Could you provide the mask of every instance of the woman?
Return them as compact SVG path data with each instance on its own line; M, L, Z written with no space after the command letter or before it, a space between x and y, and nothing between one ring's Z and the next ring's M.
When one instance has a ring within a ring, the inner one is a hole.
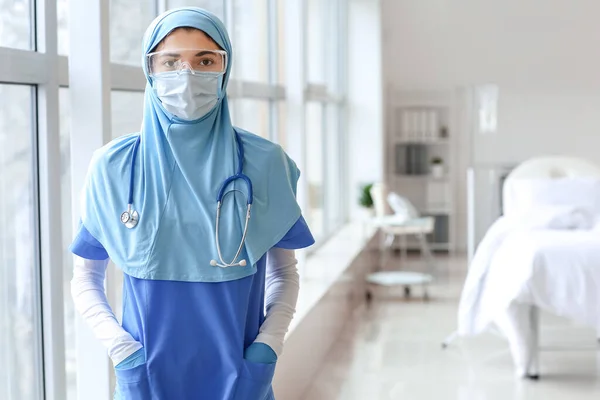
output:
M225 92L230 74L232 49L225 27L215 16L197 7L167 11L152 22L143 39L143 65L147 81L142 132L124 136L99 149L93 157L82 197L82 224L71 249L78 256L71 288L77 308L109 351L117 377L116 399L203 400L237 399L260 400L274 398L271 386L277 356L282 353L283 339L293 315L298 292L298 278L294 249L310 246L314 241L294 197L299 172L293 161L275 144L232 126ZM108 258L124 271L123 322L120 326L106 300L103 284Z

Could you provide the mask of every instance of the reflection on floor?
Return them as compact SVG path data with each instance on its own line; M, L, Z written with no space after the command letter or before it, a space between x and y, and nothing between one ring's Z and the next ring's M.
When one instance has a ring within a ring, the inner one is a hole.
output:
M305 400L387 400L391 399L414 400L538 400L571 399L583 400L600 398L600 349L595 340L595 334L592 330L574 325L567 321L546 315L542 317L541 343L543 347L551 346L554 350L543 351L541 357L541 380L536 382L519 380L514 377L511 358L506 343L502 338L490 334L478 338L457 340L445 351L441 350L440 343L455 327L457 305L465 274L466 262L464 258L444 258L438 260L438 266L449 273L430 289L431 302L421 302L418 289L413 300L405 301L402 297L402 291L377 290L371 306L359 311L319 372L315 374L316 379L305 395ZM413 261L408 261L409 270Z

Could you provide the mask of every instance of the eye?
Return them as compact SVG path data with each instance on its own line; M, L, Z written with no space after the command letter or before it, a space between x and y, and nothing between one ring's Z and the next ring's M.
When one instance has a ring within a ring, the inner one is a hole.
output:
M165 60L162 65L168 68L172 68L176 65L176 61L174 60Z
M200 60L199 64L204 67L206 67L210 66L214 64L214 61L212 59L206 58L201 60Z

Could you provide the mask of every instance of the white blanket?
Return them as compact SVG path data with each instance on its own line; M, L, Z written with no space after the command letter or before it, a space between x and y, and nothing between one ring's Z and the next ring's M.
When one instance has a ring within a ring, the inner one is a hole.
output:
M458 319L459 335L474 335L484 332L495 319L499 318L506 312L513 301L536 305L545 310L600 328L600 230L593 229L597 219L593 213L579 207L559 206L540 206L526 214L498 219L488 231L478 248L471 264L461 298Z

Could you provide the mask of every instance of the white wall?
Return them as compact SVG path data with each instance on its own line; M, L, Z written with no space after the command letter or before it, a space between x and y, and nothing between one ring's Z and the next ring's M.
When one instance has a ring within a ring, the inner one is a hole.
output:
M499 84L517 87L544 88L578 88L600 87L600 53L596 51L600 37L597 18L600 13L600 2L592 0L580 0L573 2L562 0L500 0L383 0L383 12L385 60L389 78L405 86L431 86L464 85L492 81Z
M553 90L549 91L508 88L500 91L498 106L498 133L490 135L476 135L473 142L475 151L473 155L475 163L492 163L519 162L530 157L538 155L542 152L548 154L572 154L600 162L600 155L597 150L600 146L600 91L588 90L569 91L565 90Z
M600 147L600 52L596 51L600 37L600 26L596 17L600 14L600 2L589 0L570 2L562 0L503 0L382 0L384 78L386 86L398 90L454 90L492 82L500 87L498 110L498 133L488 136L476 136L471 150L468 135L469 121L463 119L457 139L458 153L457 190L464 191L464 168L471 163L515 163L539 154L568 154L586 157L600 162L600 155L594 150ZM466 226L463 211L466 207L466 195L458 193L459 227ZM456 114L464 114L464 102L458 98ZM459 246L464 247L466 236L460 227Z
M382 89L383 81L381 59L381 5L379 0L349 0L348 31L348 150L349 154L348 167L350 214L355 217L358 213L359 208L357 202L360 184L383 180L383 98Z

